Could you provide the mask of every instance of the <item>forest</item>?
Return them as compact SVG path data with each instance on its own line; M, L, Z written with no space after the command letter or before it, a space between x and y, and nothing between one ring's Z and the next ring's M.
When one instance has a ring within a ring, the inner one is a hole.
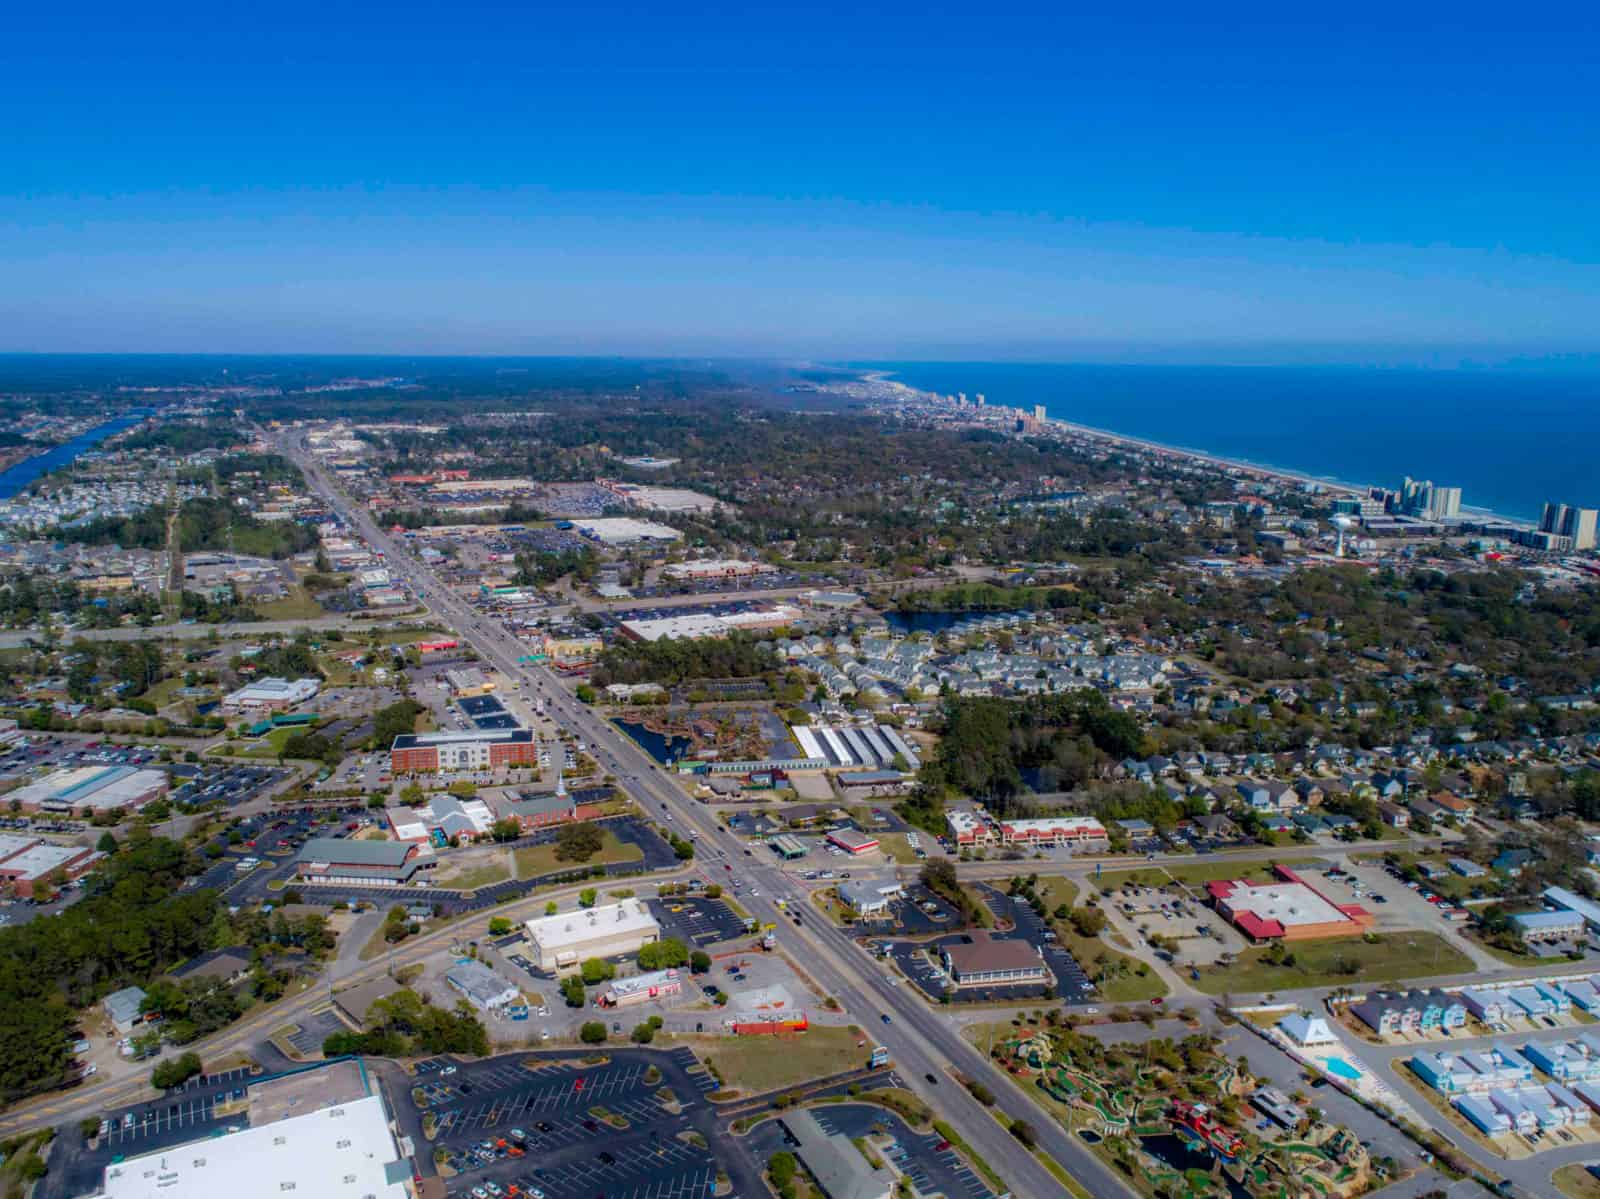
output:
M999 816L1021 803L1026 793L1043 789L1068 790L1102 777L1111 764L1142 752L1144 734L1136 717L1111 708L1099 692L1086 689L1065 694L1036 696L1018 701L983 697L951 697L943 707L943 735L934 754L920 767L917 790L903 807L903 815L924 827L937 827L944 799L949 793L977 797ZM1036 787L1044 772L1048 772L1049 788Z
M180 509L178 523L180 544L183 551L232 551L242 554L282 559L314 548L319 540L314 529L293 521L269 522L257 521L224 499L202 498L185 500ZM113 544L121 548L162 549L166 543L166 510L156 505L125 517L108 516L53 530L50 535L60 541L90 545Z
M782 665L771 643L738 631L726 637L694 640L665 638L652 642L620 640L604 651L592 674L591 682L600 689L613 683L653 682L670 685L696 679L728 679L753 677L781 670Z
M138 833L85 880L85 897L51 918L0 929L0 1102L9 1102L62 1084L70 1073L77 1023L75 1012L123 986L145 984L211 945L211 930L222 908L214 890L181 891L187 863L182 845Z

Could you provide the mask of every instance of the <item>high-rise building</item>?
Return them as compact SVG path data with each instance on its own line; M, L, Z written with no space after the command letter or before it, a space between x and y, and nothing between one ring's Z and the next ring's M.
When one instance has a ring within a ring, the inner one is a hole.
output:
M1033 419L1037 422L1043 422L1047 419L1046 412L1046 406L1042 404L1036 404L1033 409Z
M1574 550L1585 550L1597 548L1597 520L1600 516L1596 509L1568 508L1560 532L1572 539Z
M1401 513L1435 519L1459 516L1461 501L1461 489L1457 487L1438 487L1430 480L1416 480L1406 477L1398 494L1398 509Z
M1435 487L1430 485L1428 492L1425 511L1430 518L1437 519L1460 516L1461 487Z
M1573 550L1595 549L1597 545L1597 526L1600 522L1600 513L1595 509L1586 509L1558 503L1549 502L1544 505L1539 531L1569 539Z

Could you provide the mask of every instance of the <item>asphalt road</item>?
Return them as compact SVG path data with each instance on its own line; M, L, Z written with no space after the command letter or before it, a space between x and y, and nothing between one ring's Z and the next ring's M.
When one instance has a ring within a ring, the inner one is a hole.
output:
M801 942L801 956L818 985L861 1019L907 1077L923 1079L919 1087L934 1109L959 1127L976 1151L1002 1172L1014 1193L1040 1197L1068 1195L1067 1189L1033 1156L1020 1152L1016 1142L950 1075L952 1068L987 1084L995 1094L1007 1094L1001 1073L960 1037L959 1027L919 999L890 984L889 978L846 933L821 921L809 921L799 930L782 919L775 898L804 902L804 893L780 867L753 857L736 871L749 885L739 900L760 922L785 925L783 936ZM576 700L545 667L518 664L525 647L503 627L473 610L376 525L369 514L339 492L292 432L279 443L305 474L309 483L385 558L387 566L490 665L546 700L556 719L592 748L600 763L654 814L664 806L684 828L698 831L702 846L727 838L711 814L660 772L657 764L610 723ZM1057 1125L1038 1121L1041 1147L1097 1196L1130 1194L1119 1178Z

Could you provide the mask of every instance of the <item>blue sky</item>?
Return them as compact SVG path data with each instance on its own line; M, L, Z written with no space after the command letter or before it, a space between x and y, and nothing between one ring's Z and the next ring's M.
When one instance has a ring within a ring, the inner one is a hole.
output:
M1600 102L1593 82L1600 26L1592 7L1504 9L1480 17L1464 5L1339 5L1326 20L1267 6L1145 5L1121 19L1104 6L760 6L456 4L115 5L90 2L9 15L1 52L0 350L567 352L1455 363L1593 352L1600 321Z

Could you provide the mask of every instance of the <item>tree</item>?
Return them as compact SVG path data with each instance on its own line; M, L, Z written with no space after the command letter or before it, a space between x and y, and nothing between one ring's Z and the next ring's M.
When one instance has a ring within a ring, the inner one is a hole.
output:
M557 835L555 858L564 862L586 862L603 848L605 838L600 828L591 822L584 821L564 826Z
M579 905L583 908L591 908L595 906L598 896L597 888L585 888L579 892Z
M1102 910L1097 907L1076 907L1070 911L1070 922L1079 935L1089 938L1098 936L1107 925L1107 918Z
M712 958L708 953L702 950L695 950L691 955L690 961L692 973L703 974L709 972L712 966Z
M550 900L545 904L544 915L551 916L558 914L559 910L559 904L554 900Z
M721 897L723 893L723 887L719 884L710 884L705 888L704 893L705 897L709 899L717 899Z
M108 855L117 852L119 843L116 838L109 830L102 833L97 842L96 849L100 852Z
M780 1151L772 1154L767 1163L768 1172L775 1186L780 1188L793 1182L797 1172L797 1160L791 1152Z
M605 1023L600 1021L589 1021L582 1025L579 1032L580 1040L587 1044L598 1044L606 1041L608 1033Z
M1037 1144L1037 1132L1029 1122L1022 1120L1014 1120L1010 1129L1011 1133L1025 1148L1032 1150Z
M689 961L689 952L685 942L676 938L666 938L661 941L644 945L640 948L637 959L641 970L651 971L682 966Z
M655 1027L646 1021L635 1026L631 1033L632 1041L639 1044L648 1044L653 1041L655 1033Z
M520 822L513 817L496 821L491 825L490 834L493 840L498 843L504 843L517 840L522 835Z
M179 1086L201 1073L203 1069L202 1061L197 1053L187 1052L178 1057L166 1060L158 1064L151 1073L151 1085L160 1090L164 1090Z
M569 1007L576 1008L583 1008L585 1001L585 990L582 978L577 975L570 975L560 984L564 1000Z
M615 976L615 967L613 963L602 959L590 958L583 961L580 968L582 980L585 985L592 986L611 979Z
M509 934L515 926L509 917L497 916L490 919L488 926L488 931L491 936L503 936Z

